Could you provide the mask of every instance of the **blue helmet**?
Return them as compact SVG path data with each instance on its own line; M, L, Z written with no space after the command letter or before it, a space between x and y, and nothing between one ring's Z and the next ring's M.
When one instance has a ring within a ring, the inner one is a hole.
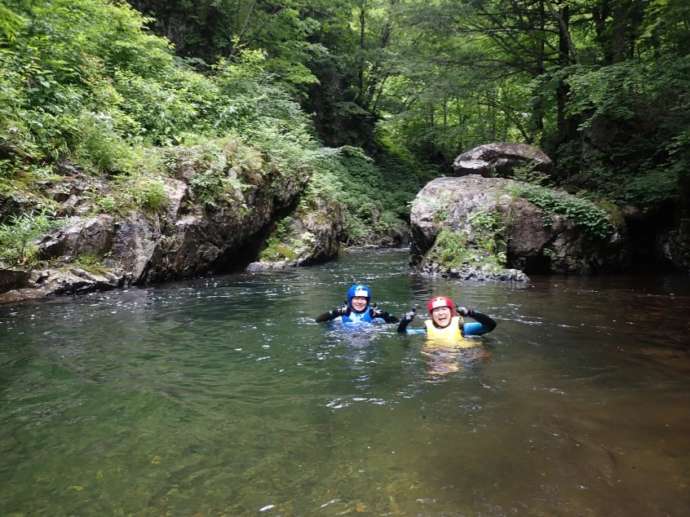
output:
M354 284L347 290L347 298L348 306L352 307L351 306L352 298L357 296L358 297L366 297L368 304L371 300L371 290L368 285L358 284Z

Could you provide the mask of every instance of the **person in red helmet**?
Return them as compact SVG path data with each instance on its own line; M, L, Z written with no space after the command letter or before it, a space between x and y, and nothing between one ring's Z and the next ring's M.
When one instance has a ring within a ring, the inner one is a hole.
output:
M465 339L466 336L486 334L496 328L496 322L490 317L477 311L463 307L457 308L450 297L438 296L428 300L427 307L431 319L426 320L424 329L414 328L408 330L408 326L417 314L415 310L409 312L402 317L398 326L398 332L408 334L415 334L426 333L429 343L439 346L447 346L465 348L476 346L471 340ZM465 323L463 317L472 317L476 322Z

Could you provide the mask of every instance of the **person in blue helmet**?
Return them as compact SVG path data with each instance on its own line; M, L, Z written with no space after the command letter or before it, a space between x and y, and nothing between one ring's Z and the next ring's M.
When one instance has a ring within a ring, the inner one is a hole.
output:
M316 318L316 322L337 321L344 324L357 324L362 323L366 324L377 323L398 323L398 318L372 305L371 302L372 294L369 286L361 284L354 284L347 290L347 304L322 314Z

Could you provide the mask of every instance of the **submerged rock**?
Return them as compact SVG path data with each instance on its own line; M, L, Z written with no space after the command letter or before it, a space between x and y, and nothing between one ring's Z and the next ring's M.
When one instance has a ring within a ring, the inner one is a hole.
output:
M511 175L515 167L522 166L528 166L533 170L548 174L552 171L553 162L545 153L536 147L525 144L491 143L476 147L458 156L452 165L456 175L461 176L472 174L478 174L485 177L507 177Z
M426 185L413 202L411 215L412 237L412 262L420 271L462 278L468 277L525 280L515 269L527 272L587 273L621 268L627 257L623 245L624 228L613 224L605 211L593 204L562 192L502 178L487 178L474 175L457 178L437 178ZM550 210L540 207L538 203L545 201Z
M297 264L293 261L282 260L278 261L258 261L252 262L246 267L246 271L252 273L259 273L273 271L279 271L291 268L293 267L297 267Z
M445 267L439 264L432 262L428 262L423 264L419 271L422 275L435 276L470 281L477 281L484 282L488 281L511 282L529 282L529 278L525 273L518 269L508 268L497 268L493 265L483 266L474 266L466 264L459 267Z
M53 295L84 294L95 291L111 290L125 285L125 275L121 272L105 270L96 272L74 267L67 267L59 269L49 269L33 272L26 287L15 289L0 293L0 303L11 303L41 298Z

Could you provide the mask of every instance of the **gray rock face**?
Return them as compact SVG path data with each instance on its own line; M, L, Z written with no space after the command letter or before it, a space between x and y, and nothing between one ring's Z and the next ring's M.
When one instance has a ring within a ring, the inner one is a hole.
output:
M194 152L180 152L182 159L175 172L176 178L163 178L167 204L155 213L144 209L133 209L125 215L85 215L96 210L91 199L110 194L107 183L94 179L91 185L85 185L89 177L67 178L63 184L46 185L46 190L60 205L59 212L63 215L74 214L66 226L45 236L38 244L38 259L51 263L51 268L18 274L3 270L0 278L0 303L60 294L72 294L192 276L200 273L224 271L245 259L247 245L260 236L280 212L293 205L310 178L283 174L273 167L245 172L226 167L222 172L231 178L236 187L217 190L213 200L196 198L192 188L196 174L203 174L209 167L202 161L194 163ZM320 220L310 216L303 221L304 229L315 234L327 233L326 237L317 239L310 256L316 259L333 256L337 235L330 235ZM81 196L74 202L75 192L95 192L89 197ZM93 264L90 268L74 267L81 263Z
M664 259L678 269L690 272L690 219L685 219L680 222L679 227L659 235L657 239L657 247Z
M39 257L43 259L62 257L67 261L82 255L102 255L111 249L113 237L113 216L102 214L97 216L88 218L74 218L71 224L44 237L39 243Z
M497 269L490 267L485 268L466 265L456 268L446 268L438 264L426 262L420 270L421 273L430 276L439 276L467 281L475 281L484 282L488 281L495 282L517 282L522 283L529 282L529 278L525 273L520 270L511 268L505 268Z
M41 298L53 295L84 294L95 291L111 290L125 285L125 278L123 274L106 271L102 272L90 272L80 268L72 267L57 269L50 269L32 272L28 287L24 287L7 291L0 294L0 304L7 303L12 303Z
M278 222L268 237L264 249L260 255L260 261L254 262L247 267L247 271L254 272L277 270L323 262L335 258L339 253L344 221L343 216L343 210L340 204L329 202L319 198L312 200L308 203L302 203L294 213Z
M622 228L618 228L605 238L592 236L575 221L559 214L549 213L516 194L522 183L507 179L487 178L474 175L458 178L437 178L426 185L413 202L411 216L412 242L412 262L423 272L442 274L464 278L474 275L480 278L488 272L494 277L516 279L521 276L504 269L514 268L528 272L588 273L619 268L626 258L623 248ZM458 259L452 267L439 263L438 256L452 261ZM447 249L437 249L444 242L449 242L456 247L445 245Z
M550 173L553 167L552 160L538 148L525 144L493 143L479 146L458 156L453 163L453 168L457 176L462 176L470 174L478 174L485 177L509 177L516 166L528 165L532 166L534 170L545 173Z
M30 273L19 269L11 268L4 268L0 267L0 293L10 290L24 287L27 283L30 277Z
M37 205L37 201L34 198L27 194L17 192L10 194L0 193L0 224L6 223L8 221L13 217L29 212Z

